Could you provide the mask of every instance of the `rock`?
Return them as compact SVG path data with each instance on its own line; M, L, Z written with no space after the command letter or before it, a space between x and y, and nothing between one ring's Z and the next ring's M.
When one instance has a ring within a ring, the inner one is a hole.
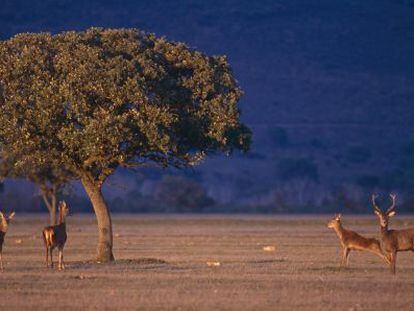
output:
M277 249L276 248L275 246L264 246L263 249L263 251L269 252L273 252Z
M221 263L217 261L208 261L206 262L207 266L212 267L217 267L221 265Z

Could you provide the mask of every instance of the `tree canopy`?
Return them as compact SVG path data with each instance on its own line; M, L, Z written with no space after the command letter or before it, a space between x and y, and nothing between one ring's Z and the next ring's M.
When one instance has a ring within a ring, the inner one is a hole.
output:
M9 176L30 177L31 173L42 172L46 168L64 178L81 180L97 213L99 226L98 205L105 205L100 191L103 183L118 167L134 167L150 161L165 166L185 167L193 165L206 155L218 152L231 153L234 149L249 150L251 131L240 120L240 113L237 104L242 94L225 56L207 56L178 42L173 42L136 29L110 29L92 28L81 32L66 32L54 35L47 33L29 33L19 34L8 40L0 42L0 151L1 161L7 164ZM107 224L110 228L110 218Z

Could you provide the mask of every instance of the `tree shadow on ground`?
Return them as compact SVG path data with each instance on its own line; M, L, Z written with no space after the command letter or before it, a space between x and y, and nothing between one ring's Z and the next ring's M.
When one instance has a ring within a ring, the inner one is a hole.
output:
M112 262L104 263L93 260L81 261L75 261L66 263L67 269L95 269L99 267L110 268L132 268L149 269L165 267L170 265L168 262L162 259L154 258L132 258L130 259L119 259Z

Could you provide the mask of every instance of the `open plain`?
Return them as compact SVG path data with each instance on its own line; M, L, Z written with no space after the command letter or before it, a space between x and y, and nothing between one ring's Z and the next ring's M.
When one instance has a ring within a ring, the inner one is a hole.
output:
M44 262L44 249L40 230L47 223L48 215L23 215L19 214L11 225L7 234L3 252L5 271L0 274L0 310L57 309L104 309L242 310L412 310L414 303L414 253L398 253L396 276L392 276L384 262L377 256L363 252L351 252L349 269L339 269L341 251L339 242L334 232L325 226L331 216L318 216L292 215L288 216L156 215L117 215L113 216L116 263L105 264L92 262L98 235L94 215L76 215L68 219L68 239L64 254L67 269L62 272L46 268ZM378 225L375 216L343 216L344 226L369 236L378 236ZM414 217L399 216L392 220L391 228L414 227ZM57 261L57 251L54 257Z

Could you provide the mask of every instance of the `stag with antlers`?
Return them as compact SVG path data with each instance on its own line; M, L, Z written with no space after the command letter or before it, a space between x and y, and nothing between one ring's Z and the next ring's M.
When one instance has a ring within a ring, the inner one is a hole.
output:
M414 251L414 228L399 230L389 230L388 228L389 218L395 215L396 198L396 194L389 194L392 201L391 205L386 212L383 212L378 206L375 201L378 195L372 195L372 202L374 209L374 213L378 216L380 224L380 241L382 250L384 251L390 262L390 267L392 274L395 274L396 268L396 262L397 252L402 251Z

